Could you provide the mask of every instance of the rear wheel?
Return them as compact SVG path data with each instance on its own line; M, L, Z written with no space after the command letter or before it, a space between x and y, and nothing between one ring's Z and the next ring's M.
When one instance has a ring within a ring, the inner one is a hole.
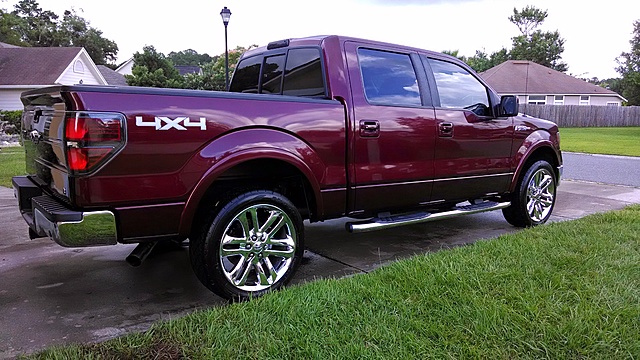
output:
M190 254L192 266L200 281L211 290L222 297L232 300L242 300L263 295L267 292L281 288L291 279L302 258L303 250L303 221L296 207L283 195L271 191L259 190L244 193L230 200L219 210L212 213L200 233L190 244Z
M551 214L555 203L556 193L556 178L552 167L547 161L541 160L532 164L528 169L517 185L515 193L512 196L512 205L502 210L505 218L510 224L520 227L526 227L533 226L545 223L549 218Z

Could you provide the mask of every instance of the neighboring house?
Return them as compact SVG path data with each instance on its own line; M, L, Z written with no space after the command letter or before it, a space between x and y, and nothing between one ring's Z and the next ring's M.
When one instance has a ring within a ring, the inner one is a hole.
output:
M520 104L573 105L608 105L619 106L627 99L612 91L530 61L510 60L479 74L489 85L501 95L515 95L519 98Z
M174 67L178 70L181 76L186 76L184 75L191 74L202 75L202 71L201 67L197 66L181 65L175 65Z
M118 73L124 75L132 75L132 71L134 64L134 58L132 57L126 61L114 70Z
M201 75L202 71L201 67L197 66L179 65L173 65L179 71L180 75L184 76L188 74L196 74ZM120 74L125 75L132 75L132 71L135 64L134 62L134 58L132 57L119 66L115 71Z
M21 93L28 90L55 85L91 84L92 85L107 85L108 83L83 47L18 47L0 43L0 110L19 110L23 108L20 98Z

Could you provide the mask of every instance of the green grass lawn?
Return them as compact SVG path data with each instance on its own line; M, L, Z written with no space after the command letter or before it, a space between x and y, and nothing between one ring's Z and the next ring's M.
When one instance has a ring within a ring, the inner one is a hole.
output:
M12 187L11 181L11 177L24 174L26 173L25 166L25 156L23 147L19 146L20 147L3 147L0 153L0 186Z
M640 156L640 127L605 127L597 128L564 128L560 129L561 139L561 149L564 151L600 154L635 156Z
M640 206L633 206L624 210L589 216L575 221L550 224L451 250L445 250L397 262L368 274L335 280L322 280L284 290L249 302L214 308L154 325L150 331L118 338L101 344L72 346L48 350L35 356L42 358L75 359L98 358L229 359L233 358L270 359L342 359L363 358L462 359L473 358L496 359L532 358L571 359L631 359L640 357Z

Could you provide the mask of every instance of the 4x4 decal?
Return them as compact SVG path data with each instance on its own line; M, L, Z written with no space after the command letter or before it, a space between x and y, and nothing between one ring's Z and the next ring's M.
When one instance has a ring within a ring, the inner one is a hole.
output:
M172 129L181 130L187 130L187 127L193 127L200 128L200 130L206 130L206 117L200 117L199 121L193 121L188 117L178 117L174 119L167 117L155 117L154 121L144 121L142 116L136 116L136 126L145 127L155 127L155 130L168 130Z

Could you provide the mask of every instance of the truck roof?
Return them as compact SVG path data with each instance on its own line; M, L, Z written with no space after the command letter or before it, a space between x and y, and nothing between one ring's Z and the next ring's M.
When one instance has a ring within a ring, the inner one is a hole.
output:
M386 47L395 47L399 49L409 50L429 54L435 54L457 60L456 58L439 52L403 45L360 38L340 35L317 35L308 37L284 39L271 42L267 46L262 46L249 50L242 55L242 58L248 57L273 49L281 47L298 46L320 46L325 41L330 38L336 38L341 43L352 41L360 43L365 43L373 45L382 45Z

